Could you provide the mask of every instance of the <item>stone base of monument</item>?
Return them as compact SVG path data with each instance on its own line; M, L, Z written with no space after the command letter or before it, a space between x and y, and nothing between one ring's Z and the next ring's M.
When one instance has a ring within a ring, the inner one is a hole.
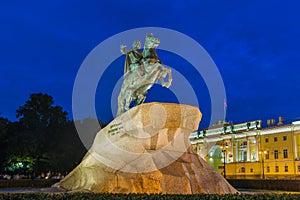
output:
M60 182L60 187L67 190L74 191L83 191L117 193L152 193L175 194L215 193L220 194L237 192L222 176L195 153L190 146L189 140L189 136L191 132L197 129L202 116L198 108L191 106L178 104L158 103L150 103L140 105L131 109L114 120L106 127L97 133L93 145L80 164Z

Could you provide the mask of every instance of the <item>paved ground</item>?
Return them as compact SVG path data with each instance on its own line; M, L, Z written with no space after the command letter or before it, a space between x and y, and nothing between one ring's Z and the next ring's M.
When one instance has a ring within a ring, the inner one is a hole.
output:
M270 190L256 190L252 189L254 190L248 189L239 189L238 191L242 193L251 194L261 194L268 193L281 194L285 193L290 194L300 194L300 192L290 191L286 191Z
M0 193L25 193L38 192L55 193L64 192L64 190L54 187L50 187L48 188L0 188Z

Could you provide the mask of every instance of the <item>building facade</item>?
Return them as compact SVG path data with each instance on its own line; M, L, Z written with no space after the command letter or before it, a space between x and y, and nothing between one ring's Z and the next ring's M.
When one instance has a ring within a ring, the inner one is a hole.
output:
M261 128L261 120L247 122L238 124L227 123L219 124L211 127L191 134L190 139L193 147L196 152L212 166L229 179L300 179L300 122L295 122L285 125L281 124L265 128Z

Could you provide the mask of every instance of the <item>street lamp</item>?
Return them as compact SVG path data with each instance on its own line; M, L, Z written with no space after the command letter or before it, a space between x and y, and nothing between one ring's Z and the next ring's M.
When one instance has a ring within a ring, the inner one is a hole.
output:
M262 169L262 179L265 179L264 168L264 157L267 153L267 151L259 151L260 157L261 155Z
M226 145L222 146L221 145L221 149L223 154L223 175L225 179L226 177L226 153L228 146Z

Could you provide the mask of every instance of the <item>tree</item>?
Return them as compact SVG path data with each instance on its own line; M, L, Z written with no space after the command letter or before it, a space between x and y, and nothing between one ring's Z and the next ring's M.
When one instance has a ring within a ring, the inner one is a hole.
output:
M5 160L6 151L7 147L7 143L6 143L8 131L8 127L10 123L10 121L6 118L4 118L0 116L0 148L0 167L1 171L3 168L3 164Z
M62 107L58 106L53 106L54 102L53 97L47 94L37 93L35 93L30 95L30 99L22 106L21 105L17 111L17 118L20 118L20 122L26 129L30 129L33 130L37 128L41 128L53 126L57 126L64 125L67 121L67 112L63 111Z
M73 121L69 121L66 127L63 131L63 135L62 135L57 143L55 148L53 148L53 154L51 155L56 156L51 159L50 160L53 167L52 170L64 173L69 172L78 165L86 153L87 151L83 144L82 143L76 130L75 125Z
M20 129L15 126L14 135L15 135L13 143L19 142L18 146L14 148L15 154L29 155L34 157L35 169L36 172L44 171L52 167L50 161L51 158L55 157L53 153L58 141L62 135L67 123L67 112L62 110L64 109L59 106L54 106L54 101L51 95L39 93L35 93L30 95L30 99L26 101L24 105L19 107L17 111L17 118L19 118L19 122Z
M77 133L74 122L67 120L67 114L62 107L54 105L54 99L49 95L40 93L30 94L30 98L16 111L19 121L15 122L8 122L8 120L0 117L0 138L2 134L4 139L3 146L0 142L1 148L7 146L2 156L0 151L0 161L3 157L4 168L13 173L23 173L28 174L35 173L36 176L42 172L50 170L54 172L68 172L77 166L87 151ZM102 122L95 119L90 118L77 122L78 128L86 134L85 139L92 143L99 127L95 126L95 122L99 123L101 127L105 126Z
M4 140L7 134L8 127L10 122L9 121L7 118L4 118L0 116L0 141L3 141L3 138ZM1 112L0 114L1 116Z

